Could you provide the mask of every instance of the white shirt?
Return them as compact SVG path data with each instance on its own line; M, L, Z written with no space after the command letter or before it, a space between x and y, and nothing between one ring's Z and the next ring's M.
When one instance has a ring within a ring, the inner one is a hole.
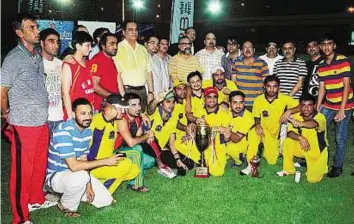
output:
M44 68L44 72L46 76L46 87L48 94L49 102L48 115L49 113L48 121L58 121L63 120L63 108L62 104L61 83L61 77L62 61L55 57L53 61L49 61L44 58L43 57Z
M203 49L197 52L195 56L199 59L199 61L203 67L204 69L204 73L202 74L203 80L210 80L212 77L212 69L216 67L217 66L221 66L221 59L224 54L225 53L221 51L216 48L215 47L215 51L213 53L209 53L206 49Z
M276 60L277 61L284 58L282 57L284 56L278 55L274 58L270 58L266 56L268 55L266 54L259 57L259 58L263 60L267 63L269 72L269 75L273 75L273 71Z
M92 48L91 52L89 54L89 60L91 60L96 54L100 52L98 45L96 45L96 46Z
M156 95L161 92L166 91L170 88L171 84L169 77L168 66L171 57L172 56L168 55L164 58L162 58L156 54L155 53L152 57L151 55L152 72L153 76L154 92Z

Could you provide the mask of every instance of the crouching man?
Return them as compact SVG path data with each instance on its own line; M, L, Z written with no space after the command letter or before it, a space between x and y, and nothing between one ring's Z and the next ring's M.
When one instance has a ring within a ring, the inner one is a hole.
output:
M280 176L284 176L295 173L294 156L300 158L305 158L307 166L306 176L309 183L315 183L320 182L328 171L328 149L326 127L326 119L324 115L315 111L315 100L313 96L305 95L300 98L300 113L295 114L289 120L291 124L288 131L287 137L284 142L283 153L283 170L276 173Z
M92 139L92 132L89 127L92 121L93 112L92 107L89 101L82 98L78 98L72 103L73 118L62 123L58 127L53 133L53 138L51 139L48 160L47 176L46 181L48 185L55 192L63 194L57 206L63 212L65 216L78 217L81 215L77 211L81 200L87 202L99 208L110 205L113 200L112 196L103 184L97 179L89 174L89 170L99 167L106 166L116 166L119 160L124 158L113 156L103 159L91 161L87 161L87 156L89 152L89 146Z

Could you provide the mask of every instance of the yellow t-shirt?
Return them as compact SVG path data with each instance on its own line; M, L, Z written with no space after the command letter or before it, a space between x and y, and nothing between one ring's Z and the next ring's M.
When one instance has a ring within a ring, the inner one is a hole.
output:
M91 159L100 159L109 157L113 155L115 142L117 135L117 123L116 121L112 122L107 122L103 117L102 113L97 113L99 114L94 115L90 128L92 130L93 134L90 150L90 155Z
M137 43L135 49L131 47L127 40L124 40L118 44L118 50L117 54L114 58L115 64L119 73L123 73L121 75L124 85L137 86L145 86L146 82L147 73L152 71L151 61L145 47Z
M175 102L175 106L173 111L172 114L173 117L176 117L177 121L179 121L181 124L186 125L188 124L187 121L185 109L185 99L182 104L180 103ZM181 139L185 134L186 136L186 132L179 130L176 127L176 139Z
M218 90L218 102L219 104L223 102L229 104L229 95L226 95L221 91L225 88L229 88L230 91L234 91L237 90L237 87L235 83L229 80L224 80L226 81L226 85L220 90ZM208 87L213 87L213 80L204 80L202 84L202 88L204 89Z
M161 116L162 114L162 109L159 105L153 114L149 116L152 126L151 130L154 132L155 136L157 139L160 146L162 150L167 144L171 135L175 133L176 133L177 127L178 116L173 116L173 112L169 115L169 119L164 125L164 123Z
M200 97L196 95L195 96L192 92L191 99L191 109L192 107L191 111L193 114L198 113L196 112L204 109L204 99L203 92Z
M254 125L254 118L252 114L252 113L245 109L242 116L233 117L232 112L229 113L230 118L229 123L232 127L232 132L234 133L238 133L243 135L246 136L250 130ZM241 141L246 141L246 140L245 136Z
M187 59L183 58L185 57L179 53L178 54L172 57L169 63L169 73L170 77L176 77L180 80L186 83L187 83L187 77L191 72L198 71L203 74L204 70L197 57L195 56L191 56ZM172 78L172 81L175 81L174 78Z
M327 136L326 123L326 119L324 115L320 113L317 113L312 119L318 123L318 127L313 129L303 128L294 128L292 124L289 124L288 128L288 132L292 131L296 133L301 135L307 139L310 145L310 150L308 151L308 155L314 158L317 158L320 153L328 146ZM304 121L303 117L298 113L293 115L294 119L301 121Z
M261 118L261 124L262 128L275 138L277 138L279 134L280 126L280 116L284 113L286 109L290 109L297 106L299 102L287 95L280 93L279 92L277 98L270 102L266 99L265 94L263 94L255 98L252 111L255 118Z

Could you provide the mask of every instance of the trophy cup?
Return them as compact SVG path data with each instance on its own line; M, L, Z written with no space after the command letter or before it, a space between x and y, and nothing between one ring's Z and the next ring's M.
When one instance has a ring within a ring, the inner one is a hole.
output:
M251 176L254 177L259 177L259 173L258 168L260 164L260 158L257 156L256 156L250 161L251 167Z
M197 148L201 154L200 164L196 167L196 171L195 176L197 178L208 178L209 176L208 168L205 163L204 152L208 147L210 143L211 139L211 128L206 124L199 124L196 126L195 139L195 143Z

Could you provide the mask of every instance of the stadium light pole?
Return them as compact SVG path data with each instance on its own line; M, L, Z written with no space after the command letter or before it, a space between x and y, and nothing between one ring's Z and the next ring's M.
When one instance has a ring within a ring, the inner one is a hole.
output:
M213 25L213 32L215 32L215 25L216 21L215 21L217 16L219 13L221 9L221 5L219 1L220 0L211 0L209 3L209 4L208 8L211 13L212 13L213 17L212 23Z

